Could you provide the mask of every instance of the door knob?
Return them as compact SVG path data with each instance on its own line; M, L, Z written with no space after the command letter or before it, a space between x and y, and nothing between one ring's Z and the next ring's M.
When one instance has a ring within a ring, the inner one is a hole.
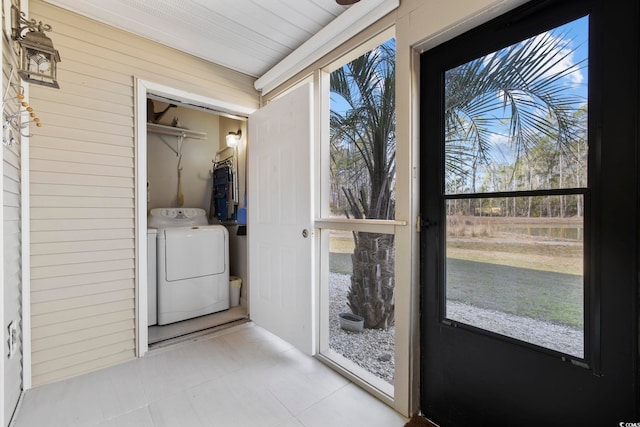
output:
M309 231L307 229L303 229L302 232L302 234L303 238L307 238L309 235Z

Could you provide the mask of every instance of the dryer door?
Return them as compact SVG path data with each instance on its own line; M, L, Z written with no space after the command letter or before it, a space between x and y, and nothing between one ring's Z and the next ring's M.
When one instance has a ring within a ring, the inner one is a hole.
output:
M181 227L164 230L166 247L165 256L166 280L173 281L224 273L226 268L225 261L225 251L227 247L224 228L201 228Z

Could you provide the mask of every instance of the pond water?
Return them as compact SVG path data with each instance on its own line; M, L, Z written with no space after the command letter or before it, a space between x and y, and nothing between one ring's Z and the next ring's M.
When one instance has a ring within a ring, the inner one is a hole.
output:
M541 225L519 224L509 224L499 225L495 224L499 231L519 234L534 237L544 237L564 240L583 241L584 231L582 226L570 225Z

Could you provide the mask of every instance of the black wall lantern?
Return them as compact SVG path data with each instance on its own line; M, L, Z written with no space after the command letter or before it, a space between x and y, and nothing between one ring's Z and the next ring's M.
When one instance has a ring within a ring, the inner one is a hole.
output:
M12 38L20 43L20 65L19 74L24 81L58 89L60 88L57 79L57 63L61 61L59 53L53 46L52 40L46 36L45 31L52 31L52 26L33 20L27 20L24 13L20 11L17 7L12 6Z

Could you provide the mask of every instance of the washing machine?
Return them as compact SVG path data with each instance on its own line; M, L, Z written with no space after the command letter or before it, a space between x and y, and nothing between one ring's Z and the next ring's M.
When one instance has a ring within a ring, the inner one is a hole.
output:
M229 239L226 227L219 225L208 225L206 210L197 208L159 208L151 210L148 222L148 227L157 229L157 325L163 325L221 311L229 308Z
M152 228L148 228L147 233L147 284L148 293L147 291L148 299L148 326L157 325L157 229Z

